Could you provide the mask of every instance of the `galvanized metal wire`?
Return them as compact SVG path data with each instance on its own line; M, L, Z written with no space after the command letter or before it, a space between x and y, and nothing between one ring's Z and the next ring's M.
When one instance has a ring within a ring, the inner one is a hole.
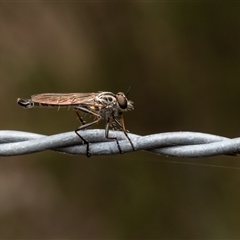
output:
M192 158L207 157L225 154L230 155L234 155L240 152L240 138L231 139L211 134L194 132L169 132L167 133L160 133L143 136L132 134L128 134L136 150L144 150L163 155L170 156ZM49 136L29 132L5 130L0 131L0 156L12 156L28 154L47 150L51 150L69 154L86 154L86 145L82 143L82 140L76 135L74 131L57 134ZM81 131L81 135L90 142L90 149L91 155L105 155L120 154L115 140L111 141L105 138L105 130L99 129ZM133 152L133 150L129 142L121 131L110 131L109 136L117 137L121 148L124 153Z

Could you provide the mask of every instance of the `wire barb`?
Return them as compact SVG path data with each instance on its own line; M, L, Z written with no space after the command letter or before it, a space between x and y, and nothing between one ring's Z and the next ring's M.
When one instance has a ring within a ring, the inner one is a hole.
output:
M161 133L143 136L128 133L136 150L144 150L163 155L170 156L192 158L215 156L224 154L229 155L235 155L240 152L240 138L231 139L215 135L195 132L171 132L167 133ZM64 153L86 155L86 145L82 144L82 140L76 135L74 131L48 136L29 132L5 130L0 130L0 156L14 156L28 154L48 150L52 150ZM116 142L105 138L105 130L100 129L99 129L81 131L81 135L91 143L89 147L92 155L106 155L119 154L119 150ZM133 151L132 147L128 140L122 131L110 131L110 134L118 139L120 147L124 153L131 152Z

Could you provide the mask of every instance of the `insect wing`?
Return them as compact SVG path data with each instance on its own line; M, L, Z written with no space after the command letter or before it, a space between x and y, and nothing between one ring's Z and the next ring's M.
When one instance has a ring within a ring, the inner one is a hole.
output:
M96 97L97 93L44 93L42 94L38 94L31 96L32 101L38 103L42 104L57 105L61 106L78 105L82 105L80 104L86 105L90 105L94 104L94 98Z

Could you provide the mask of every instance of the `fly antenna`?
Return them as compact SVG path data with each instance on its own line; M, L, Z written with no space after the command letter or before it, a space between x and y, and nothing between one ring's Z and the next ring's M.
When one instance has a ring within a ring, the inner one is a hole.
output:
M131 87L130 85L125 95L127 97L130 91Z

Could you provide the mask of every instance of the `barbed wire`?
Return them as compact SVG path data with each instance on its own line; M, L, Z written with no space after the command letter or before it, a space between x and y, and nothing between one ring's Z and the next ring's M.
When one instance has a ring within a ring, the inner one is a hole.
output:
M129 136L136 150L143 150L167 156L194 158L214 156L224 154L231 155L235 155L240 152L240 138L231 139L224 137L205 133L191 132L168 132L166 133L160 133L143 136L128 133ZM82 143L82 140L76 135L74 131L56 134L49 136L29 132L6 130L0 130L0 156L12 156L28 154L47 150L51 150L69 154L86 154L86 145ZM94 129L81 131L81 135L90 142L90 151L91 155L106 155L119 154L119 150L115 141L111 141L105 138L105 130L101 129ZM134 151L122 131L110 131L109 136L113 136L118 138L120 147L124 153L130 152Z

